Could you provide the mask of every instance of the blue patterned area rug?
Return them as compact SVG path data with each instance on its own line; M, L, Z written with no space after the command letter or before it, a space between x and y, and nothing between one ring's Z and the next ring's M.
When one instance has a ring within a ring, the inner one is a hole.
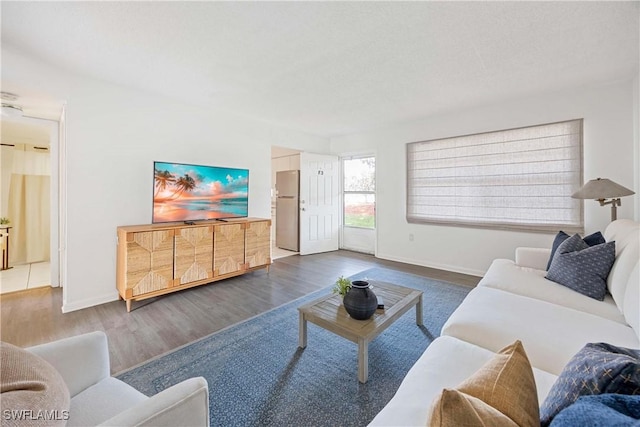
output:
M385 281L424 291L424 327L415 325L415 311L411 309L369 345L369 379L365 385L357 381L357 345L313 324L308 323L308 343L305 349L298 349L298 330L299 320L297 307L330 292L331 286L211 335L118 375L119 378L147 395L155 394L190 377L203 376L208 380L210 399L210 418L212 426L366 426L393 396L405 375L431 342L438 336L445 321L469 292L470 288L383 268L373 268L351 276L352 280L365 279Z

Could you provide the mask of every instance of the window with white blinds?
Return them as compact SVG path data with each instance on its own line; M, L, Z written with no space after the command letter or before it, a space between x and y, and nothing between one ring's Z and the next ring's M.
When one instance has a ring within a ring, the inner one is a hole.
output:
M580 232L584 230L582 201L569 197L582 186L582 138L583 120L579 119L535 126L411 143L407 144L407 221L412 222L442 223L496 228Z

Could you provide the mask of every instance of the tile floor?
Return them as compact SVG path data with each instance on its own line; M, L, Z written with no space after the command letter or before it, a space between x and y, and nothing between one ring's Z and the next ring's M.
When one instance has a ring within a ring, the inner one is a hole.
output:
M17 265L7 270L0 271L0 294L45 286L50 286L50 262L40 262L38 263Z
M298 254L298 252L296 252L279 248L274 245L272 245L272 249L271 253L272 257L272 260Z

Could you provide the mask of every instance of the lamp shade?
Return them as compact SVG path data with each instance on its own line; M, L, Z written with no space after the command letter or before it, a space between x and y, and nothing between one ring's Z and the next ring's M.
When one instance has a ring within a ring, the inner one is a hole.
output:
M571 198L582 199L592 199L596 200L612 198L617 198L634 194L635 192L608 179L597 178L589 181L582 186L579 190L572 194Z

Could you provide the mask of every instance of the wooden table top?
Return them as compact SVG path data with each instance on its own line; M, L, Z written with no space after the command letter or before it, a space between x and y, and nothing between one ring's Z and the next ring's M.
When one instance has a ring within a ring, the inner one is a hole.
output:
M421 291L385 282L368 280L374 293L378 296L382 297L385 308L377 310L371 318L366 320L356 320L350 317L344 307L340 296L336 294L331 294L317 299L298 308L301 314L309 321L357 343L359 339L371 340L389 326L397 319L418 303L422 295Z

